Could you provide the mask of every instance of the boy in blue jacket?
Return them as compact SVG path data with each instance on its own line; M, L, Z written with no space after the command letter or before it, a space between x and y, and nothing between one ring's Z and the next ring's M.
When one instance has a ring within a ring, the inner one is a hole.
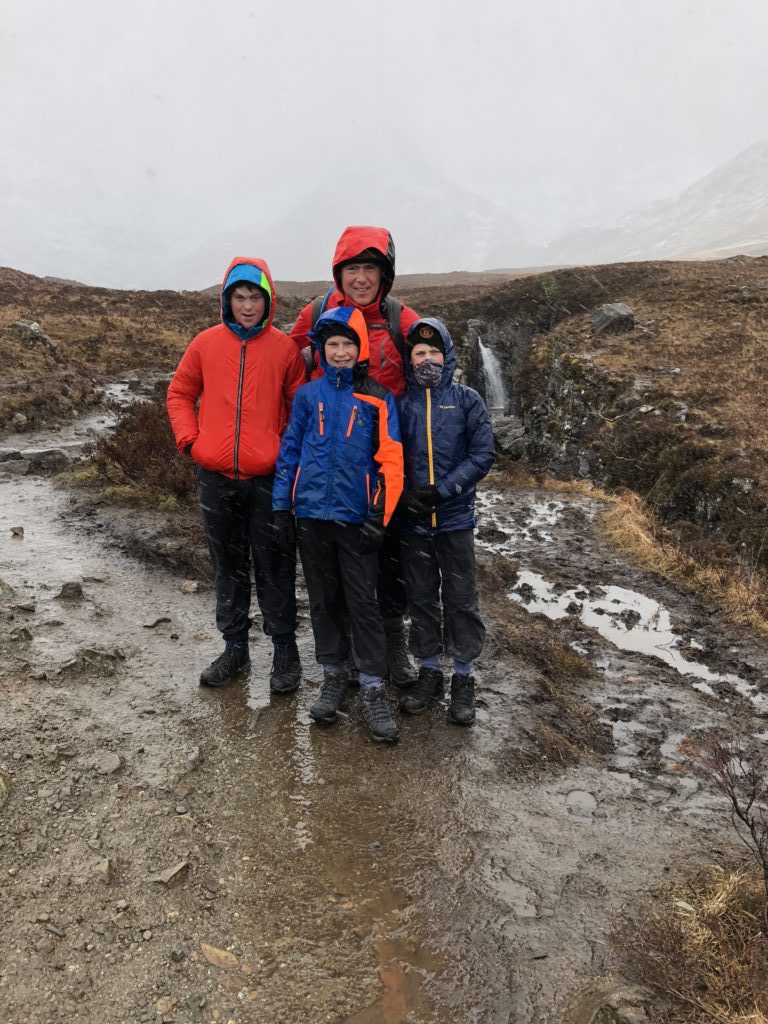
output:
M489 415L479 393L454 381L455 350L447 328L438 319L426 318L416 321L409 330L405 341L406 393L397 401L405 456L406 490L401 503L405 513L401 537L401 555L411 621L410 646L420 665L416 684L400 699L400 710L417 715L443 695L444 680L439 661L443 646L453 660L449 720L460 725L472 725L475 719L473 661L481 652L486 632L478 608L474 552L475 486L489 471L496 457Z
M388 708L383 681L387 668L387 643L376 594L378 553L387 525L399 501L403 483L403 458L394 397L368 375L368 332L362 312L354 307L338 307L321 314L311 335L324 375L303 386L295 395L289 424L282 440L273 490L273 510L278 543L291 550L295 527L308 593L317 660L324 668L324 679L318 699L308 713L319 724L333 723L346 700L347 676L344 665L349 657L349 632L361 687L360 707L363 718L376 741L397 742L399 732Z

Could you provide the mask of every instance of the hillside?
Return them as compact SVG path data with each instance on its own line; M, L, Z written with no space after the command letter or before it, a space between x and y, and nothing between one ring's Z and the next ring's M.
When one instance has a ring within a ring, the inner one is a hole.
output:
M740 254L759 255L768 253L768 140L751 147L692 184L677 196L630 212L614 226L591 227L572 232L551 243L547 250L551 262L558 264L681 258L698 259L724 257Z

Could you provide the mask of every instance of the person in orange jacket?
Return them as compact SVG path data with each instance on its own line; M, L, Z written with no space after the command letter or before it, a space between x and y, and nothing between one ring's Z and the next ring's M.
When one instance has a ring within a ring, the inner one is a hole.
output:
M198 491L214 572L216 596L216 622L225 642L225 649L199 676L202 685L220 687L248 668L252 562L264 631L273 639L274 653L269 684L273 693L290 693L298 687L302 669L296 643L295 548L286 552L277 546L272 514L272 487L281 437L287 425L295 392L305 381L305 365L294 343L273 325L276 291L266 262L255 258L235 257L227 270L221 289L221 323L198 334L186 349L167 390L167 409L178 449L192 458L198 467Z
M334 284L321 300L310 302L301 310L291 331L291 336L304 355L308 367L312 367L311 332L319 316L326 311L345 306L358 308L363 314L369 337L369 376L397 396L403 393L406 385L403 358L403 341L409 328L419 317L415 311L393 299L390 293L395 279L395 248L391 234L386 228L369 226L348 226L342 233L337 243L332 262ZM404 618L407 608L405 588L400 565L399 532L395 520L389 525L381 551L377 587L378 599L387 639L387 673L393 684L404 688L414 684L416 671L409 658ZM316 357L312 377L323 376Z

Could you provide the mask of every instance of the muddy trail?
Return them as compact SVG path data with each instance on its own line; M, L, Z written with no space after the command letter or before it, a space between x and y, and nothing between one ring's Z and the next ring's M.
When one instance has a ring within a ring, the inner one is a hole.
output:
M354 710L331 730L311 726L307 712L318 685L304 594L300 606L304 683L292 698L269 697L270 644L253 630L250 674L220 692L198 687L198 672L218 650L211 591L136 560L115 542L106 516L87 515L51 477L0 466L0 921L0 1019L8 1024L186 1022L391 1024L452 1021L476 1024L589 1024L613 990L603 979L617 968L610 932L647 887L722 856L733 844L721 801L677 768L679 738L725 722L752 736L766 732L765 652L754 636L725 626L711 607L624 562L600 537L598 499L509 486L492 475L480 495L478 549L490 641L478 665L479 719L471 731L448 725L444 706L401 723L401 744L385 750L368 741ZM590 661L595 674L571 685L594 719L595 749L568 765L541 745L542 727L569 732L545 698L541 666L502 640L504 614L526 617ZM501 566L508 585L492 594L486 582ZM647 1020L629 994L624 1020ZM27 435L22 443L31 453L52 440Z

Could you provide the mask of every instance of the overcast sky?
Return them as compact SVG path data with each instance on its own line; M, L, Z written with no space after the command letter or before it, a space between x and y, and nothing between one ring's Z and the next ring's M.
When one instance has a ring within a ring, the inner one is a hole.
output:
M765 71L768 7L764 0L478 0L383 0L376 2L215 0L0 0L0 121L4 146L0 166L0 266L120 287L199 287L203 281L182 279L186 256L209 238L247 226L277 222L340 166L371 187L369 223L377 223L376 171L396 167L421 187L437 174L501 206L522 224L527 238L540 244L575 226L609 221L631 208L674 193L768 134L768 76ZM278 277L298 276L298 263L279 267ZM339 231L349 222L339 195ZM258 237L241 242L260 256ZM335 237L320 240L329 260ZM328 265L318 265L311 276L327 277Z

